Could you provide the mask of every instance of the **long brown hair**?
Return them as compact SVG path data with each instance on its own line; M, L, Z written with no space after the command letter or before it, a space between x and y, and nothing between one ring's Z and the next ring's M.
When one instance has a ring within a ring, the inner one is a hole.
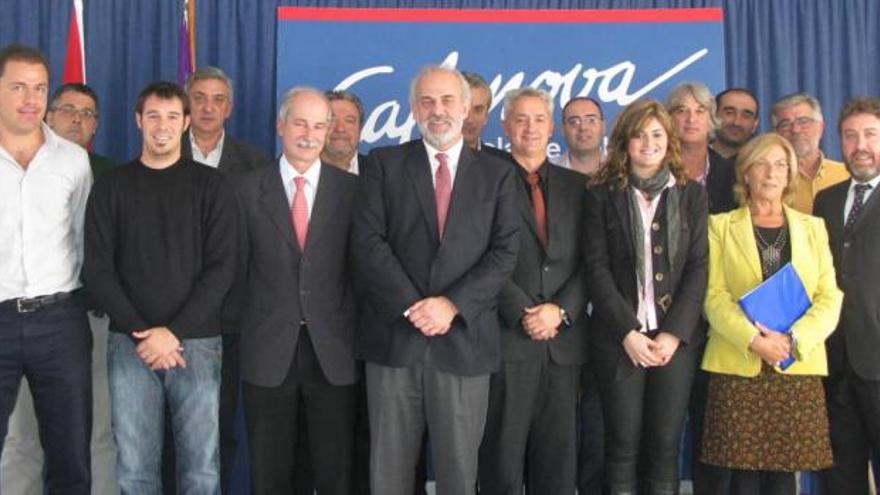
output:
M628 177L630 169L630 158L628 154L629 140L635 137L648 123L652 119L656 119L664 129L668 137L667 151L663 159L662 165L668 167L679 185L688 180L681 161L681 145L670 116L663 105L656 100L646 99L636 101L624 109L616 118L608 147L608 157L605 164L596 175L593 184L606 184L622 191L628 184Z

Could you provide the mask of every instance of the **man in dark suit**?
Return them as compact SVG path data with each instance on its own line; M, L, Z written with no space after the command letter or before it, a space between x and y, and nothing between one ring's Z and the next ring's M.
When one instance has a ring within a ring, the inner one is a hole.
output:
M843 309L837 329L826 342L830 373L825 381L835 466L821 473L824 494L869 494L867 466L870 452L880 452L880 361L876 358L880 343L880 323L877 316L880 305L880 265L877 254L880 249L880 196L876 193L880 180L880 98L859 98L848 103L842 111L839 121L842 151L851 179L825 189L816 198L814 213L826 221L838 284L844 293Z
M300 414L304 416L310 439L310 454L318 494L352 494L353 437L357 398L357 374L353 354L356 308L348 270L348 235L358 178L320 161L319 156L330 125L330 105L322 92L309 88L294 88L287 93L280 108L277 126L285 150L276 165L252 172L241 182L240 197L247 227L246 295L241 317L243 394L249 433L254 492L258 494L291 493Z
M577 444L576 415L580 369L586 358L586 287L581 253L582 235L582 213L586 189L586 175L549 164L545 150L553 132L552 99L548 93L530 87L507 92L504 102L504 129L511 142L511 150L517 172L516 188L520 227L520 247L515 271L503 288L500 297L502 366L500 371L491 375L489 405L486 431L480 450L480 491L483 495L521 493L525 467L529 493L573 494L575 489Z
M477 454L486 419L490 374L499 368L499 324L496 309L497 295L514 268L518 244L518 224L514 190L515 169L508 163L464 146L460 127L470 104L468 84L456 69L434 66L423 69L413 82L410 103L423 138L398 146L375 149L369 156L353 228L353 259L367 294L358 335L358 356L365 360L371 436L371 485L373 494L410 495L413 491L414 469L425 428L430 434L438 493L474 494L477 470Z
M234 92L232 80L218 67L204 66L197 69L190 77L185 87L191 110L191 126L183 140L182 152L183 156L216 168L236 180L244 174L268 163L270 159L263 152L225 133L225 124L234 109ZM239 335L240 329L236 324L240 307L240 288L237 282L225 300L222 316L223 340L223 356L220 399L220 435L221 485L223 493L228 493L231 475L239 443L235 433L235 415L239 397L240 365ZM166 467L175 465L167 459L173 457L173 453L165 449ZM164 481L173 483L175 474L166 470ZM174 443L166 442L166 446Z

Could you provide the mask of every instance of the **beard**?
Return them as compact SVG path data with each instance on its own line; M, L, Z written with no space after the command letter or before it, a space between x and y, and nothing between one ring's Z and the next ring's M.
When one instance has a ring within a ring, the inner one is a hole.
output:
M880 175L880 166L876 161L872 161L872 165L868 167L863 166L857 167L853 165L854 164L859 153L852 153L847 161L847 168L853 178L861 182L867 182Z
M424 140L433 147L439 149L446 149L460 138L463 124L463 119L457 119L453 117L442 117L437 116L430 117L424 121L418 121L417 124L420 132ZM435 133L430 130L430 124L435 124L438 123L444 123L449 126L448 131L441 133Z

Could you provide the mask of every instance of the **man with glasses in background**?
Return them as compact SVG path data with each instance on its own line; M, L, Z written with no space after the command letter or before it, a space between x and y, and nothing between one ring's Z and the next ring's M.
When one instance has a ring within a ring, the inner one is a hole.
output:
M798 174L795 184L795 193L792 205L795 209L808 214L812 214L814 198L819 191L849 178L849 174L843 163L826 158L818 146L824 130L824 119L819 101L814 97L806 93L797 93L780 98L773 106L771 112L772 125L777 132L791 142L798 156Z

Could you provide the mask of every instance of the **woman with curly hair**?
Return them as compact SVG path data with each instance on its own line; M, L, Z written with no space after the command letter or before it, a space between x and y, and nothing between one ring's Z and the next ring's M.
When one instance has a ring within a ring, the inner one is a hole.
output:
M610 141L608 160L589 190L585 211L585 257L593 303L591 347L605 414L606 440L606 493L617 495L642 493L653 495L678 494L679 444L690 391L705 335L697 326L706 289L708 255L706 194L701 184L688 180L680 161L680 144L671 119L663 105L653 100L639 100L628 107L617 117Z

